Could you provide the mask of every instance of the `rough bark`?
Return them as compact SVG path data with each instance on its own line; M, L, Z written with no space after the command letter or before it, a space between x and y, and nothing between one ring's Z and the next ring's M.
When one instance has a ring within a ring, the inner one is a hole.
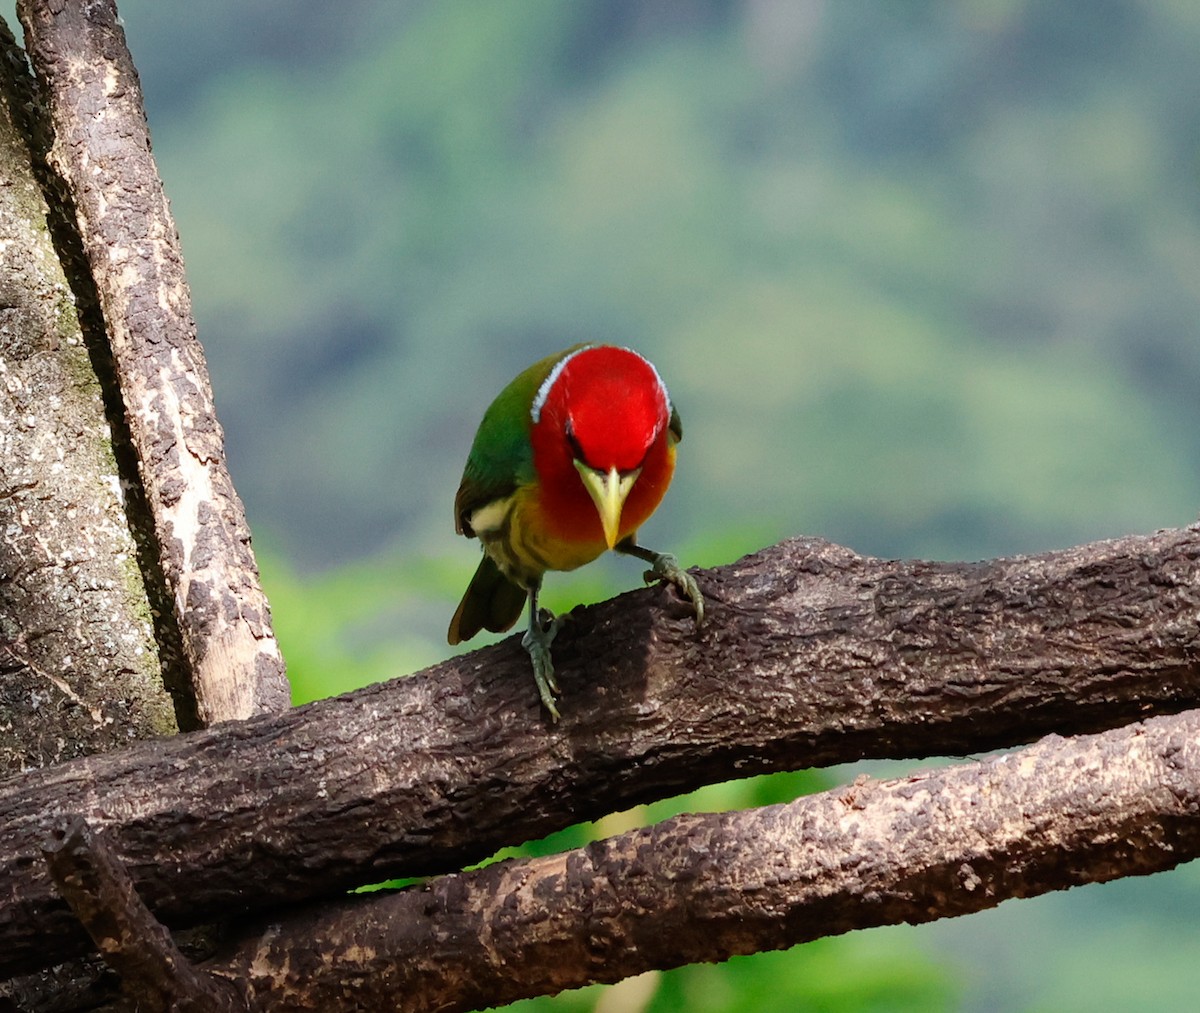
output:
M71 817L43 848L48 868L60 894L65 898L110 967L118 972L127 1002L141 1010L170 1010L174 1013L235 1013L246 1008L230 983L193 968L167 930L156 920L139 896L126 869L81 817Z
M0 397L0 523L5 531L0 586L0 763L19 769L174 731L242 711L216 703L199 714L172 597L164 579L157 533L140 479L95 281L77 229L78 175L67 181L49 165L53 129L23 54L0 21L0 78L4 100L5 190L4 276L0 291L4 306L3 356L6 390ZM130 268L130 261L147 254L146 234L120 231L137 218L138 193L162 199L135 90L132 99L116 74L104 81L121 95L87 134L96 145L89 168L118 165L122 171L87 175L88 211L101 207L109 215L93 232L104 237L120 277L110 271L109 288L126 286L128 300L108 300L106 311L138 313L160 294L147 289L157 280ZM44 977L8 983L6 994L19 998L89 992L97 980L94 968L63 967ZM209 404L182 395L174 407L196 412L182 423L182 431L220 435ZM57 127L69 127L83 109L69 106L78 96L48 87L57 99ZM274 693L260 694L262 707L287 704L286 686L277 678ZM173 227L146 214L146 232L161 228L173 240ZM53 17L70 16L74 10L43 4L34 9ZM129 328L143 331L162 322L142 315ZM184 393L193 379L183 371L170 380ZM28 210L31 228L8 228ZM193 654L206 627L198 621Z
M246 990L254 1010L291 1011L465 1011L686 964L779 948L860 928L956 916L1073 885L1163 870L1200 855L1200 712L1190 712L1073 740L1053 736L1017 752L976 763L885 781L861 779L852 785L782 805L744 812L686 815L559 855L507 862L436 879L419 887L271 919L245 931L240 946L205 968Z
M112 0L23 0L18 5L30 60L40 82L55 137L46 156L70 201L104 315L143 484L152 515L163 575L172 599L202 723L208 724L288 707L289 691L252 550L242 505L230 481L203 353L196 337L177 233L151 152L139 83Z
M32 172L30 150L17 122L29 97L19 88L20 66L6 28L0 23L0 232L0 771L13 772L127 744L132 739L171 733L176 727L171 700L162 687L148 603L126 521L100 388L92 369L71 295L51 241L47 223L48 210Z
M0 302L4 306L0 337L0 529L3 533L0 549L0 769L21 770L175 731L178 719L161 677L164 659L152 629L172 614L147 596L142 549L126 525L138 515L138 488L127 481L136 471L120 458L109 431L123 427L123 417L101 377L110 376L102 320L80 279L87 271L56 201L48 206L39 187L46 184L34 88L23 54L0 21L0 177ZM3 995L23 1001L32 994L53 995L58 1006L81 998L106 977L102 968L88 962L0 985Z
M1102 542L1039 556L966 564L882 561L811 539L791 541L699 576L711 611L698 635L688 606L669 588L645 589L576 613L555 641L564 720L546 724L517 637L404 679L294 710L90 758L0 783L0 973L11 973L80 951L87 944L35 857L56 813L78 812L104 834L158 917L174 925L288 903L395 876L445 872L573 822L730 777L875 757L960 754L1028 742L1050 732L1084 732L1200 705L1200 528Z

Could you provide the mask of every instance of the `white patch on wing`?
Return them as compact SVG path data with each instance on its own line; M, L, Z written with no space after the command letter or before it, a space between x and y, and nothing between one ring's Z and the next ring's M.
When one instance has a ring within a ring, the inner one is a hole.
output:
M500 531L506 522L507 517L512 504L510 496L502 499L495 500L476 509L468 518L471 529L480 537Z

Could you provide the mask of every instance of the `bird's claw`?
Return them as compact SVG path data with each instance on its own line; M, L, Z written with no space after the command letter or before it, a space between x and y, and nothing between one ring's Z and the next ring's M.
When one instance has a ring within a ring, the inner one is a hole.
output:
M704 620L704 599L696 581L687 571L680 566L676 557L669 553L656 553L652 563L652 569L645 571L644 578L648 583L660 579L671 583L692 602L695 613L695 623L697 628L702 627Z
M560 715L555 703L555 698L560 691L555 676L550 648L553 640L558 631L561 619L557 619L547 610L543 609L539 611L536 624L531 625L522 638L521 642L531 659L534 677L542 703L555 722L559 721Z

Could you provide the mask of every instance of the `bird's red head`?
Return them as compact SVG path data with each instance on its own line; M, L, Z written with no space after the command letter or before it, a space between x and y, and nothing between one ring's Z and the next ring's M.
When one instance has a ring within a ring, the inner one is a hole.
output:
M594 469L628 471L641 465L650 447L667 426L670 412L667 392L655 368L637 353L616 346L585 347L566 356L557 364L539 390L531 411L535 430L547 430L573 444L574 455Z
M531 408L532 442L547 518L556 519L567 537L593 541L600 537L610 545L635 530L657 506L670 481L674 462L673 439L669 431L672 409L667 390L654 366L632 350L610 346L585 346L561 358L540 387Z

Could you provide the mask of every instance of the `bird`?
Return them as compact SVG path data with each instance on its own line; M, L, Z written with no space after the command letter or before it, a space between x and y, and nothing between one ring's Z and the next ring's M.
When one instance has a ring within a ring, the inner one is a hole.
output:
M488 407L475 435L454 502L456 532L481 541L483 557L449 625L447 640L452 645L468 640L483 629L500 633L512 628L527 605L529 625L521 643L529 655L540 700L553 720L559 720L557 683L550 648L562 621L537 605L545 572L574 570L610 550L649 562L645 580L663 579L675 585L693 604L697 629L704 623L704 600L696 580L680 566L675 556L638 545L636 532L659 505L672 478L683 425L656 366L630 348L604 344L578 344L537 361L514 378Z

